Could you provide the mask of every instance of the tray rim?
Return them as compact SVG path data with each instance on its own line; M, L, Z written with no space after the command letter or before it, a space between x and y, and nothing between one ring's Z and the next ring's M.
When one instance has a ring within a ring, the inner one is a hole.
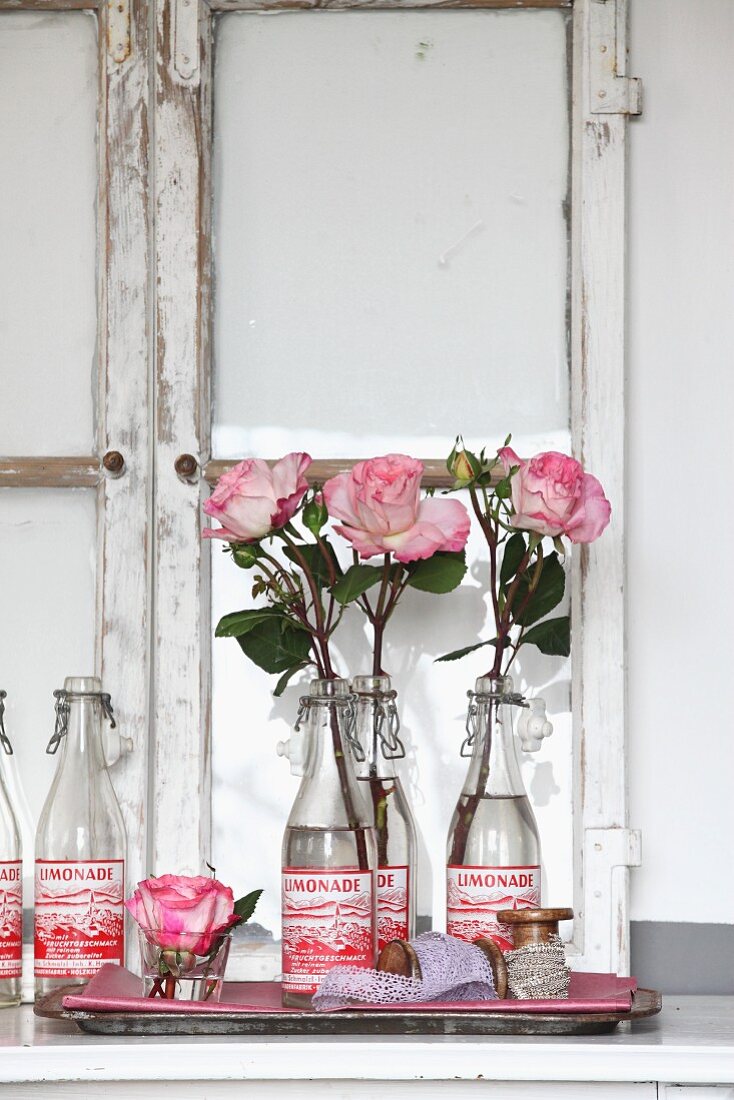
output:
M364 1024L368 1035L390 1034L400 1027L411 1028L411 1034L443 1034L442 1025L449 1025L452 1034L462 1034L462 1024L469 1034L589 1034L613 1030L621 1022L634 1022L657 1015L662 1010L662 994L656 990L638 988L633 995L631 1009L606 1012L520 1012L506 1013L473 1010L413 1011L407 1005L404 1012L362 1008L319 1013L312 1010L265 1013L230 1012L150 1013L121 1010L66 1009L60 1001L72 989L78 993L80 985L59 988L42 998L34 1007L34 1014L41 1018L75 1022L84 1031L112 1035L116 1024L127 1035L187 1035L227 1034L244 1038L249 1035L279 1034L283 1037L310 1034L314 1037L342 1034L359 1034L359 1025ZM199 1027L195 1032L186 1032L187 1025ZM233 1031L222 1032L227 1025L232 1025Z

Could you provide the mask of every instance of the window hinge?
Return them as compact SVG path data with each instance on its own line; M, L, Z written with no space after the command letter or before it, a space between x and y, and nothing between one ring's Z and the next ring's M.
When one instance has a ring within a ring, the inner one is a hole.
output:
M131 13L130 6L131 0L108 0L107 9L107 44L109 56L117 64L123 63L131 55Z
M629 942L627 912L627 868L641 865L641 831L619 827L586 829L584 833L584 956L589 969L624 973L629 967Z
M171 53L175 74L178 79L190 85L198 85L199 73L199 0L172 0L172 44Z
M638 78L627 76L627 0L589 0L588 16L589 20L589 88L590 100L589 109L591 114L613 114L640 115L642 108L642 81Z

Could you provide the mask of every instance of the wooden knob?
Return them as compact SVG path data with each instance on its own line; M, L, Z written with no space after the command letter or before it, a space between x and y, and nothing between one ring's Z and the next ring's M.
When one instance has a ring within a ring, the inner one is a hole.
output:
M536 909L508 910L497 911L496 916L498 922L510 925L512 929L514 948L520 948L528 944L548 942L551 936L559 934L558 922L573 919L573 910L569 908L558 908L546 909L538 908Z
M102 460L102 464L106 472L114 477L118 477L123 473L125 466L124 456L117 450L107 451Z
M174 469L180 479L184 481L190 481L194 480L198 470L198 464L196 459L192 454L185 453L178 456L174 463Z
M418 958L413 948L408 941L397 939L389 942L383 949L378 957L377 970L383 972L421 980L422 972Z

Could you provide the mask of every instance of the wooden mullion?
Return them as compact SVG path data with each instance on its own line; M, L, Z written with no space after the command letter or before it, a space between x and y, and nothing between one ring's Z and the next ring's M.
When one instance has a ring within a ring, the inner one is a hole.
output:
M623 49L615 60L613 43L596 39L590 23L597 0L577 0L574 16L574 48L572 242L572 436L575 456L600 479L612 504L612 521L601 539L591 545L574 547L572 574L574 793L575 942L581 952L581 969L629 973L628 855L627 793L624 556L625 426L625 231L627 120L625 113L595 114L600 92L589 73L593 50L597 55L602 44L617 75L624 73ZM607 0L616 15L618 36L626 23L626 0Z
M152 340L149 319L151 294L149 212L149 83L148 10L145 2L132 5L131 52L121 63L113 59L108 48L108 7L102 5L99 16L100 101L99 120L99 325L98 448L123 457L124 467L101 479L98 498L97 665L105 688L112 696L121 738L132 747L112 766L111 777L120 803L127 832L127 891L148 873L147 832L151 594L150 520L152 487L150 433L152 390ZM135 961L136 944L128 943L128 962Z
M0 487L35 488L70 488L93 487L99 484L103 473L99 459L95 456L64 457L52 456L14 456L0 457Z
M210 738L209 734L210 630L208 556L202 544L201 482L178 477L175 460L184 453L199 459L208 449L210 415L208 378L209 278L209 180L211 153L210 60L211 18L200 19L199 41L187 46L186 56L196 74L184 80L174 65L172 38L175 16L173 0L156 0L155 261L156 279L156 485L154 511L156 593L154 632L154 696L155 734L151 807L154 844L150 870L154 872L200 873L210 855Z
M101 5L101 0L0 0L0 12L7 11L39 11L58 12L80 10L97 10Z
M209 0L209 7L216 12L268 12L310 10L328 11L365 10L454 10L458 9L475 10L548 10L555 9L568 10L573 6L573 0Z
M310 484L321 484L328 479L351 469L358 459L346 459L316 460L312 462L307 474ZM425 469L422 481L423 487L450 488L454 483L454 478L448 473L445 460L423 460ZM208 484L213 486L221 476L236 464L236 460L218 460L209 460L204 469L204 479ZM268 460L272 463L276 460Z

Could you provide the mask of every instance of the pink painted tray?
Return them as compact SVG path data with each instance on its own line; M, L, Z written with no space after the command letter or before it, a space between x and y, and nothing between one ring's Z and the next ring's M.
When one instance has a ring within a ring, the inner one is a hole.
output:
M279 982L225 983L222 999L217 1005L140 997L140 978L123 968L107 964L80 992L78 988L57 991L36 1005L36 1014L71 1019L88 1031L122 1034L309 1034L501 1034L585 1034L612 1030L622 1019L637 1019L660 1012L661 998L655 991L639 990L635 978L619 978L614 975L573 973L568 1000L526 1001L440 1002L406 1005L354 1006L325 1013L282 1007Z

